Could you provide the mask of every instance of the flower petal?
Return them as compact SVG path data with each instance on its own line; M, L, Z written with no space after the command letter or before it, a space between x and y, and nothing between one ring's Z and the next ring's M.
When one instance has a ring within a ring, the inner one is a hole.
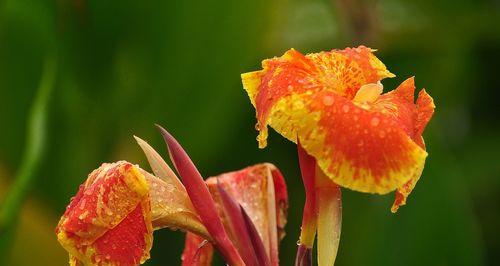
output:
M221 214L222 214L222 203L221 196L217 188L217 182L242 206L254 224L264 244L267 253L270 254L272 265L277 265L278 261L278 251L277 242L284 236L283 229L286 223L286 213L288 205L288 200L283 178L275 166L267 163L249 167L242 170L223 174L216 177L211 177L206 181ZM223 223L227 224L227 220L223 218ZM270 207L275 208L272 211Z
M178 173L182 178L188 194L191 201L207 230L213 238L215 244L228 263L232 265L244 265L243 261L232 242L231 242L223 225L220 216L217 211L215 203L201 175L188 155L182 147L172 135L161 126L157 125L167 145L170 156Z
M313 94L319 91L330 91L342 96L352 99L361 86L368 83L374 83L386 77L394 77L373 54L371 49L361 46L356 48L326 52L304 55L293 49L289 50L281 57L263 61L263 70L244 74L242 76L243 85L257 111L258 127L260 131L259 140L259 146L262 148L266 146L267 130L267 123L273 108L279 100L294 94Z
M136 136L134 137L146 156L153 172L155 175L163 180L167 183L174 185L177 189L181 191L185 191L185 188L178 178L172 170L159 154L145 141Z
M423 149L425 149L425 145L422 136L423 131L430 120L434 112L435 106L432 98L425 90L421 90L417 99L416 106L416 110L417 116L416 121L414 129L414 135L413 140ZM407 198L414 188L420 177L423 170L423 165L409 181L402 186L397 189L394 202L391 210L394 214L398 209L399 207L406 204L406 200Z
M188 231L194 232L210 240L211 237L202 223L188 196L185 188L178 178L161 156L145 141L135 136L134 137L144 152L156 177L141 169L141 173L145 176L150 188L150 192L153 226L157 229L168 227L176 229L179 228Z
M302 263L302 259L307 259L306 253L307 249L312 249L314 244L316 234L317 224L316 197L315 174L316 176L316 159L304 150L299 139L297 145L299 163L306 196L303 212L301 231L299 242L300 243L297 254L297 263Z
M152 243L152 230L148 190L148 184L138 168L127 162L122 161L112 164L104 164L90 174L85 184L81 186L78 193L72 200L56 229L58 240L70 254L72 263L76 265L80 263L92 265L117 264L124 265L136 265L143 262L149 258L149 253Z
M185 245L184 250L182 256L182 266L210 266L212 263L213 252L213 248L212 244L203 238L195 234L189 232L186 234Z
M256 257L258 261L258 265L265 266L269 266L273 265L277 266L279 265L277 261L273 264L271 264L271 262L266 250L258 233L253 222L246 212L243 207L239 206L244 219L247 231L249 234L252 244L254 248Z
M339 186L331 181L320 169L316 169L316 189L318 221L317 229L318 239L317 256L319 266L334 265L339 245L341 230L342 211L341 196L341 191Z
M248 223L244 216L244 211L232 196L217 182L217 189L220 196L221 205L227 223L225 224L229 230L228 231L233 240L242 258L247 266L258 266L260 257L263 254L256 255L256 251L264 251L265 258L269 260L267 255L264 250L262 240L255 238L254 240L251 236L252 231L247 229L249 228ZM257 248L254 244L260 245Z
M423 166L427 153L421 148L408 136L402 119L404 112L398 117L391 116L388 108L399 107L404 110L408 105L383 105L387 102L377 101L373 104L372 110L362 108L351 101L332 92L322 91L312 95L305 94L295 95L281 99L273 109L270 121L271 126L284 136L295 142L298 135L305 150L317 159L319 165L335 183L358 191L376 193L387 193L403 185ZM377 107L388 111L387 112L377 111ZM325 98L327 102L325 109Z
M202 223L185 190L179 190L177 187L142 170L142 172L146 178L150 188L150 197L152 222L155 229L159 229L167 227L173 229L180 229L192 232L202 236L206 239L211 240L211 237Z

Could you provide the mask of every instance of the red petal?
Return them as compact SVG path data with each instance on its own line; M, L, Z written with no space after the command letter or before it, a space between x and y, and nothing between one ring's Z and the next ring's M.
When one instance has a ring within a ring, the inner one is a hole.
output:
M281 241L285 236L285 227L287 222L288 198L287 189L286 184L280 170L273 165L269 165L272 174L275 192L275 196L277 223L278 240Z
M256 257L258 261L257 265L264 266L270 266L271 262L257 230L254 224L251 219L246 212L243 207L240 207L240 209L244 219L247 231L250 236L251 241L254 248ZM274 265L278 265L277 262L276 264L272 264Z
M133 265L137 265L144 262L149 258L149 252L152 242L152 231L150 218L146 216L149 212L147 203L141 206L137 206L135 210L130 213L122 222L112 229L108 231L101 237L94 242L92 246L96 250L92 258L93 262L100 264Z
M220 184L245 210L254 224L264 244L267 253L270 254L272 265L277 265L278 261L278 249L277 245L282 236L283 229L286 223L286 213L288 205L288 201L284 184L283 178L277 169L272 164L261 164L246 168L242 170L228 173L216 177L212 177L207 180L209 188L220 209L222 204L219 193L217 189L217 179ZM274 211L270 210L270 206L274 207ZM223 220L225 224L229 221ZM269 190L274 191L271 194Z
M86 182L72 200L56 229L58 239L65 249L69 251L75 263L79 260L85 264L93 264L97 265L106 264L135 265L143 262L149 258L149 253L152 243L151 211L149 206L148 187L146 180L137 167L127 162L122 161L111 164L104 164L98 169L92 172Z
M316 163L316 159L305 151L298 140L297 149L298 147L298 155L301 173L306 195L305 205L304 206L300 239L300 244L312 250L316 233L317 216L316 207L316 192L315 181ZM298 253L297 256L300 256L304 254Z
M213 245L201 237L195 234L189 232L186 234L185 245L184 250L182 256L182 266L209 266L212 264L213 250Z
M218 182L217 187L220 197L222 209L225 215L224 216L227 220L226 224L229 229L230 234L244 261L247 266L259 266L258 257L256 254L257 247L255 247L249 234L247 229L248 223L243 216L243 212L240 206ZM261 241L259 237L260 244L263 245ZM263 254L267 257L267 254Z
M187 154L174 137L159 125L158 127L167 144L170 156L178 172L182 179L188 194L203 223L210 234L213 238L218 249L229 263L233 265L244 265L244 264L236 249L228 237L217 211L215 204L201 175Z
M312 248L306 247L306 246L301 244L301 245L298 246L297 254L296 255L295 266L312 266Z

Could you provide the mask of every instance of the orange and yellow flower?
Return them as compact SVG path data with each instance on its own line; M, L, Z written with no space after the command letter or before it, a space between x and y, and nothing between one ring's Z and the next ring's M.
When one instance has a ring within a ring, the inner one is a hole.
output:
M152 243L152 227L148 184L143 174L141 174L138 168L127 162L123 161L111 164L104 164L99 168L91 173L85 183L81 185L77 194L71 201L59 223L56 230L58 239L63 247L67 249L70 254L72 264L78 265L82 263L86 265L106 265L110 264L123 265L135 265L143 262L149 258L149 253Z
M264 60L262 64L262 70L242 74L243 85L256 111L259 148L263 148L267 145L268 125L288 139L301 145L306 156L311 156L314 160L312 166L300 166L313 169L316 183L329 186L333 190L336 185L362 192L384 194L396 190L396 198L391 210L395 213L399 206L403 205L421 175L427 155L422 134L434 111L434 101L424 89L420 91L415 103L414 98L414 78L409 78L393 91L383 93L382 79L394 76L374 54L374 50L363 46L341 50L335 50L304 55L292 48L282 56ZM316 231L315 226L307 226L324 220L309 217L306 211L316 213L322 200L313 198L317 193L310 192L306 204L304 219L310 222L303 224L303 230ZM303 174L306 190L310 187L307 180ZM323 175L330 180L330 184L321 180ZM307 210L308 204L312 205L313 211Z
M256 109L259 134L258 141L261 148L266 146L268 124L294 143L299 139L306 152L316 158L318 164L331 180L340 185L357 191L384 194L398 189L398 198L395 203L394 210L401 204L414 186L422 171L427 154L422 136L425 127L432 116L434 108L433 100L425 90L420 91L418 99L414 103L414 78L409 78L393 91L383 94L380 81L385 78L394 76L374 54L372 49L360 45L360 47L304 55L292 49L279 58L274 58L263 61L263 70L243 74L242 78L244 87Z

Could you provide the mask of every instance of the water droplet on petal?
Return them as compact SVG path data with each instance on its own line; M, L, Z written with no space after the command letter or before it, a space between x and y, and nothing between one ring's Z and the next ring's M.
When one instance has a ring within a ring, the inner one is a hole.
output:
M342 109L344 113L348 113L349 111L349 107L346 103L345 105L343 105Z
M258 121L255 125L255 129L258 130L260 129L260 125Z
M326 96L324 96L323 100L323 104L327 106L331 106L334 102L334 100L332 96L328 95Z

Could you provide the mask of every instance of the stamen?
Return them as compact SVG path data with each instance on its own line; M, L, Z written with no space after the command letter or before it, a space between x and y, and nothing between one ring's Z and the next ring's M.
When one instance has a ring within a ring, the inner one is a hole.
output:
M371 83L363 85L357 92L353 100L354 101L360 103L371 103L373 102L382 94L383 90L383 86L380 82L375 83Z

